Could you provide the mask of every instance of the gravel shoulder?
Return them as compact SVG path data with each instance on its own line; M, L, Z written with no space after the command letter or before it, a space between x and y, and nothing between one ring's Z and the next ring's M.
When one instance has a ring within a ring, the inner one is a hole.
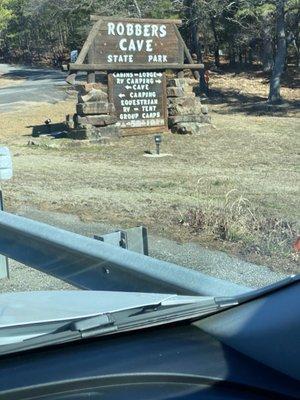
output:
M272 271L267 267L248 263L222 252L209 250L195 243L180 244L172 240L149 234L149 242L150 256L166 261L197 270L205 274L246 286L255 288L265 286L287 277L285 274L277 273ZM14 261L10 260L10 280L4 279L0 281L0 292L40 290L75 290L76 288L53 277L23 265ZM22 207L17 214L86 236L91 237L95 234L103 234L117 230L120 226L93 222L89 223L84 222L74 215L61 213L49 212L45 212L27 207Z
M13 260L9 260L9 279L0 279L0 293L11 292L41 291L56 290L76 290L75 287L64 282L51 276L19 263Z

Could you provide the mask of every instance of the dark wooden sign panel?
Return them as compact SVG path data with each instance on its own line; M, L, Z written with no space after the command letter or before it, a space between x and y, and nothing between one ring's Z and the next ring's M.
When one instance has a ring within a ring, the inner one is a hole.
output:
M166 81L165 74L161 72L151 71L139 72L115 72L109 74L109 89L110 101L114 103L118 120L118 125L122 128L145 128L160 127L164 128L167 124L166 89Z
M94 64L107 64L112 65L112 71L114 65L122 65L127 66L131 64L147 65L151 70L151 65L160 64L182 64L184 61L183 50L183 46L175 31L175 25L164 20L149 20L145 21L137 19L120 19L116 20L112 19L104 19L100 21L99 29L91 48L91 59Z

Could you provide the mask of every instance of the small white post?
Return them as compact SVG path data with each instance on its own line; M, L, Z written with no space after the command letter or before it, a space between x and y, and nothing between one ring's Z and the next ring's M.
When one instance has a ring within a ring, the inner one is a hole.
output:
M2 180L7 180L11 179L13 175L12 162L11 156L8 148L6 147L0 147L0 184ZM0 255L0 279L3 278L9 278L9 266L7 257ZM0 211L4 211L3 194L1 186L0 187Z

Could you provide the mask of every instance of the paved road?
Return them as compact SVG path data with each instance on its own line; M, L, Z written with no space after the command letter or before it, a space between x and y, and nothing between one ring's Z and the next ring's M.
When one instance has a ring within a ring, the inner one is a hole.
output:
M33 68L22 66L11 66L7 64L0 64L0 76L5 77L12 80L12 85L10 85L0 88L0 113L3 112L11 111L25 104L45 102L50 103L55 103L59 101L64 100L67 96L65 89L66 85L65 79L66 73L57 70L37 68ZM16 79L21 79L20 84L16 84Z

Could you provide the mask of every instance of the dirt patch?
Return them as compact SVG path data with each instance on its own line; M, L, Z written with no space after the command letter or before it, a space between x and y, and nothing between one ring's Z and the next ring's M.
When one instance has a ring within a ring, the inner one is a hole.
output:
M298 186L299 176L298 160L299 156L296 145L300 124L296 113L283 116L258 115L245 112L234 112L229 102L211 105L214 128L210 133L197 136L163 135L162 152L173 154L170 158L151 159L144 156L145 151L155 150L153 135L130 137L102 146L92 145L69 148L66 144L66 139L45 142L41 145L27 146L34 125L40 125L47 117L56 123L62 122L67 114L75 111L74 100L52 105L39 105L1 115L0 126L1 142L10 146L14 155L15 178L3 185L7 209L14 211L27 204L43 210L73 213L86 221L101 221L126 227L144 224L154 233L181 241L195 241L214 249L223 250L253 262L263 263L279 271L297 272L300 268L293 256L293 248L287 244L286 251L256 252L257 240L271 239L272 226L261 236L260 230L253 230L253 237L241 240L229 241L193 230L177 221L184 219L190 209L200 209L205 214L218 211L227 193L234 191L237 197L247 199L252 208L267 221L287 221L293 225L293 236L299 228ZM238 87L239 83L231 77L233 87ZM238 225L238 214L235 221Z

